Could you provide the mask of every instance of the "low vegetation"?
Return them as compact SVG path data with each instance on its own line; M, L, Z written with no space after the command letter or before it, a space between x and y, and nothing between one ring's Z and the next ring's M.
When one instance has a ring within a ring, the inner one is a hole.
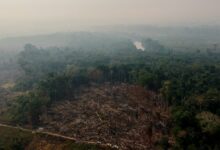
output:
M107 150L114 149L109 146L102 146L97 144L81 143L77 143L73 141L67 139L51 136L53 135L48 135L45 133L32 132L27 130L27 131L17 128L13 128L9 126L8 127L4 126L0 126L0 149L5 150L25 150L23 149L30 150L71 150Z

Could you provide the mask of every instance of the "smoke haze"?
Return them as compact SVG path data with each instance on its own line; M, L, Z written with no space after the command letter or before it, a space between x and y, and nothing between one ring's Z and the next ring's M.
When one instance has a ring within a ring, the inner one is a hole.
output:
M166 25L170 25L174 26L179 25L184 25L188 26L193 25L220 25L220 12L219 8L220 4L220 0L146 0L75 0L36 0L32 1L28 0L0 0L0 18L1 22L0 27L0 38L4 37L46 33L55 32L71 31L74 30L84 29L88 27L102 25L111 25L124 24L128 25L137 24Z

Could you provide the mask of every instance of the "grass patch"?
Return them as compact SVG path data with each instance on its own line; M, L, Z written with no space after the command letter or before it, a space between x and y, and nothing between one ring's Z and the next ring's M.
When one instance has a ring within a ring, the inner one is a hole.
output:
M30 143L33 137L33 135L31 133L18 130L19 129L13 129L5 127L0 127L0 150L24 150L26 146Z

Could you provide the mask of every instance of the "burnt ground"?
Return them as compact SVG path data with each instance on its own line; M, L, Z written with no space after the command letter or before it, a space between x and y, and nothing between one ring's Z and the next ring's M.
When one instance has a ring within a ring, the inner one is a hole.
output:
M82 141L91 141L116 145L121 149L154 149L157 142L164 136L169 136L170 116L170 111L166 103L154 92L146 90L142 86L123 84L118 84L114 85L106 83L107 84L99 85L94 84L92 87L85 88L80 92L79 96L71 100L66 100L53 104L49 110L41 116L42 125L47 131L55 132L72 137L73 137Z

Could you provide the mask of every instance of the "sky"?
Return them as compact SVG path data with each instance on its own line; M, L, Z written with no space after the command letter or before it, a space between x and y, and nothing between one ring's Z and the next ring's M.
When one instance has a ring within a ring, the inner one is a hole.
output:
M188 26L193 25L220 25L220 0L0 0L0 37L47 33L56 32L65 32L82 29L93 26L104 25L131 25L142 24L166 26L184 25Z

